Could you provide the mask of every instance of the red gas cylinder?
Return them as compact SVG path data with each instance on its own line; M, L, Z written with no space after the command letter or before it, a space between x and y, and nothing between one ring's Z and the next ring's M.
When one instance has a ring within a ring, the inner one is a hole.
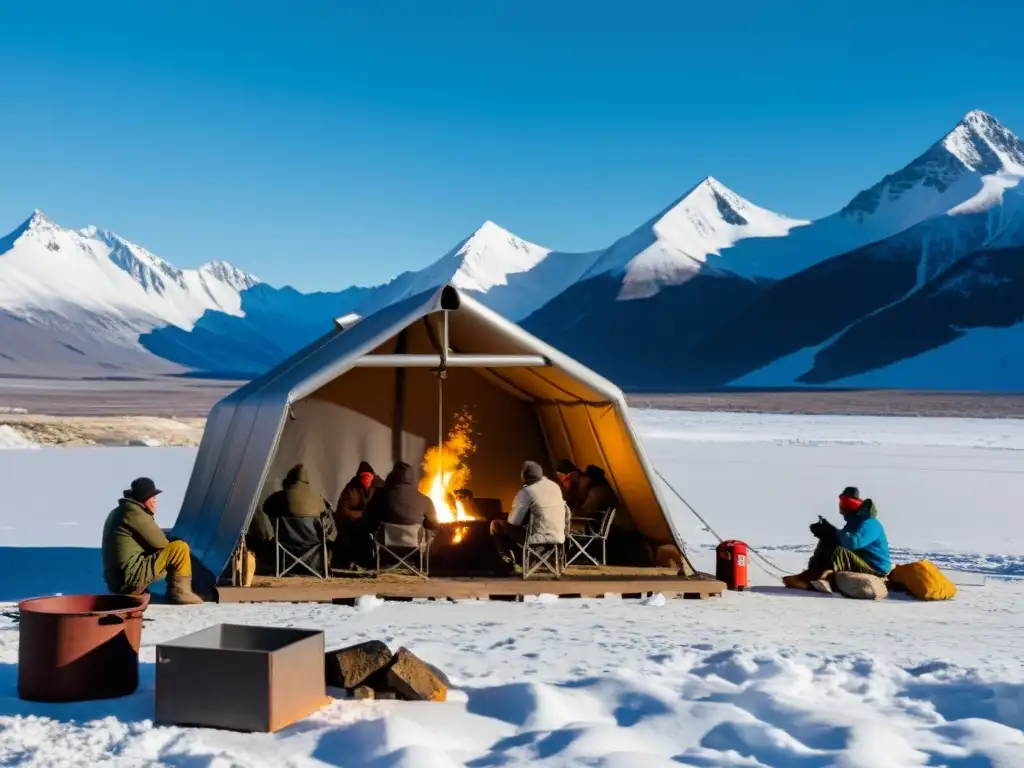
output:
M748 547L745 542L734 540L722 541L716 551L717 555L716 566L716 578L726 584L728 589L740 591L748 589Z

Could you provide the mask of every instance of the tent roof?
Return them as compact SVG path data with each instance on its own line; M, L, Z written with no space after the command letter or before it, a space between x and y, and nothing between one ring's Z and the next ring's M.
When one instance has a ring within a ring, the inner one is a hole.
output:
M629 425L624 397L615 385L527 332L449 284L441 288L413 296L350 324L342 324L222 400L211 411L181 511L174 527L174 535L189 542L195 557L213 579L219 577L250 518L291 405L308 396L357 365L358 361L418 322L430 323L428 317L447 309L449 318L449 343L452 354L523 355L542 356L549 364L543 367L476 368L486 379L523 399L540 403L613 407L617 412L660 509L668 510L643 449Z
M460 353L513 354L538 354L552 363L548 368L534 369L534 382L524 376L518 377L524 393L540 400L605 402L624 401L621 391L609 381L523 330L517 325L452 286L439 289L419 294L385 308L351 325L340 326L228 397L236 401L249 398L258 393L263 397L282 396L293 402L305 397L353 367L356 361L422 318L445 309L453 310L450 337L452 349Z

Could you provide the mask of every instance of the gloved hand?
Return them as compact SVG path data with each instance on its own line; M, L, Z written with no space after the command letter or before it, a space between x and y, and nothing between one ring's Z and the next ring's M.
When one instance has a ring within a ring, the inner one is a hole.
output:
M812 524L810 528L812 535L819 539L832 534L838 529L829 521L823 517L819 516L818 521Z

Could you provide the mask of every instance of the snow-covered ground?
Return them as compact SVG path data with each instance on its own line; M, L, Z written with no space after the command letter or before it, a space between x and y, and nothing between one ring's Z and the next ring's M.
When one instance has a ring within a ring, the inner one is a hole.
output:
M951 603L922 603L894 597L871 604L781 590L772 575L754 569L754 590L710 601L539 600L527 603L381 604L370 600L358 608L312 605L152 607L147 611L140 691L124 700L61 706L24 703L16 697L17 630L13 621L0 617L0 765L348 766L559 765L626 766L1024 766L1024 581L990 576L985 586L965 586ZM642 412L635 418L653 462L720 534L759 545L772 562L794 570L806 556L807 526L819 513L832 515L838 489L853 483L876 499L894 545L946 564L994 574L1024 574L1024 519L1016 512L1024 492L1024 422L840 417L800 417ZM410 648L450 674L454 689L446 704L336 701L299 725L272 736L152 726L155 644L221 621L323 628L329 647L375 638ZM193 449L46 449L4 452L0 461L0 600L97 585L99 523L131 476L150 473L166 491L160 522L169 525L188 479ZM712 568L711 536L675 501L673 513L701 568Z

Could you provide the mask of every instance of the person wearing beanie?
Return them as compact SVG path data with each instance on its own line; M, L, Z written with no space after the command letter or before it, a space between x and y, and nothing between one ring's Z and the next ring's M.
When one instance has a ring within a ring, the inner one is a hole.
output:
M563 497L570 509L574 509L579 502L580 492L580 470L570 459L562 459L556 467L556 475L558 482L562 489Z
M169 541L155 521L157 498L161 491L149 477L141 477L131 482L130 488L125 490L116 508L109 513L104 525L101 548L105 583L110 591L117 594L142 595L154 582L167 578L167 601L176 604L198 604L204 601L191 590L191 557L188 544L183 541Z
M353 570L363 564L368 565L372 549L372 533L367 531L362 519L367 506L377 491L384 486L384 481L367 461L362 461L358 466L355 474L341 491L335 510L335 520L338 530L338 537L335 548L335 562L346 568Z
M823 517L809 527L811 532L819 541L804 572L784 577L783 584L790 588L831 592L834 572L862 573L885 577L892 569L888 540L883 526L877 517L877 507L871 499L862 499L858 487L848 485L838 496L838 508L846 523L840 529Z
M522 487L516 494L507 520L496 520L491 522L490 533L500 556L509 571L516 572L520 570L515 561L514 552L525 543L529 522L533 520L533 544L561 544L565 543L568 508L563 498L561 486L543 475L543 468L535 461L525 461L521 470Z

